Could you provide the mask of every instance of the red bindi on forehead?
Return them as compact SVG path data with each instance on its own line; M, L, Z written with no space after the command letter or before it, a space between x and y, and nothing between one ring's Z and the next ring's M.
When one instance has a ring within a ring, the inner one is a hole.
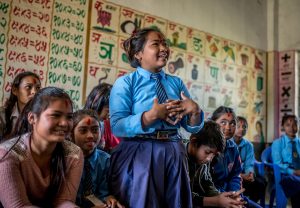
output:
M86 121L87 126L88 125L91 125L91 118L89 116Z
M69 104L70 104L68 100L63 101L65 102L65 107L68 108L69 108Z

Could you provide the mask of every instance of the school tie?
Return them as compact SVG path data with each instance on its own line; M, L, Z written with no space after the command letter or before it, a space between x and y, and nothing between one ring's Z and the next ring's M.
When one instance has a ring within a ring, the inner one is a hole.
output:
M85 176L83 184L83 188L84 196L87 196L93 194L93 185L91 171L91 167L90 163L88 159L85 159L84 164Z
M292 164L293 168L297 170L300 169L300 160L299 155L296 148L296 143L293 139L291 142L292 142Z
M160 78L161 80L161 75L158 73L155 73L151 74L151 79L152 77L155 81L155 88L156 94L160 104L164 103L168 98L168 97L164 88L162 84L161 83Z

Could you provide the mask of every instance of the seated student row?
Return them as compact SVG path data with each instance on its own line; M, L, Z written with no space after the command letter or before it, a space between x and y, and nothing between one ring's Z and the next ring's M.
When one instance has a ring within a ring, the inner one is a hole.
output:
M95 167L102 170L96 172L98 173L94 175L93 184L100 184L97 191L94 186L94 191L93 191L98 198L104 200L103 196L108 194L105 174L106 174L108 168L109 162L108 163L109 156L105 153L99 150L95 150L96 145L99 138L99 124L97 121L97 116L95 112L87 110L83 110L76 112L73 118L74 126L71 134L74 142L83 150L86 160L90 161L94 161L101 164ZM59 116L66 116L68 120L68 113L65 115L55 115L60 113L59 109L70 108L70 103L66 100L63 99L63 94L66 98L68 96L61 90L54 88L46 88L40 91L41 94L47 94L48 97L38 98L34 99L33 102L35 101L42 104L41 106L49 106L44 110L49 112L49 117L53 116L55 118ZM225 147L225 142L219 126L213 123L210 125L214 126L213 133L206 133L207 129L210 123L208 122L201 131L197 134L192 135L191 139L192 143L196 140L200 141L205 143L205 139L213 143L214 134L216 134L219 132L219 145L213 144L219 147L220 153ZM28 145L28 141L35 137L28 137L28 134L18 137L19 141L17 145L13 147L12 151L21 152L26 150L25 146ZM77 204L82 206L85 204L81 201L84 200L83 190L85 174L82 178L81 188L79 190L77 200ZM66 129L56 129L50 126L46 126L55 134L60 134L60 140L64 139ZM232 200L232 203L238 203L239 200L233 200L233 194L229 192L223 195L228 195L232 196L227 200ZM111 204L119 203L111 195L111 199L107 199L108 203L112 200ZM55 104L45 104L43 105L42 100L52 101ZM65 141L63 146L68 147L73 147L69 142ZM20 128L20 134L22 131L22 127L26 126L26 118ZM29 113L28 118L30 122L33 115ZM38 175L34 175L34 179L40 178L42 177ZM217 202L212 201L212 205L218 206ZM36 187L37 184L33 184L29 183L28 185L35 185L29 189ZM56 97L50 93L57 91L55 95L59 97ZM37 104L33 105L33 109L37 108ZM76 175L76 171L73 169L72 171L74 175ZM190 173L193 173L192 169L190 164ZM239 194L236 194L236 198L239 199ZM195 204L200 203L195 199ZM10 144L14 144L15 141L11 141ZM31 111L37 113L40 111L35 111ZM225 122L222 119L220 123ZM211 155L208 161L212 159ZM36 118L36 122L40 119ZM6 197L9 195L4 195L2 196ZM221 203L225 203L222 199ZM40 115L43 116L43 111ZM195 178L195 175L190 178ZM45 204L45 201L40 202ZM217 189L215 193L218 193ZM47 197L51 197L48 194ZM53 111L54 115L51 114ZM40 133L39 135L44 135ZM49 137L50 134L46 136ZM42 93L45 91L46 93ZM49 94L51 95L49 98ZM47 123L43 123L44 125ZM38 130L35 131L39 132ZM29 159L33 158L26 158Z

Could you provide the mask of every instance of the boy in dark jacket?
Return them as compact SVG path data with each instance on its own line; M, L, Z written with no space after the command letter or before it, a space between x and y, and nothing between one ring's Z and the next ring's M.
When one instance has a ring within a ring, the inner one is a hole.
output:
M223 152L225 147L225 140L218 124L213 121L207 121L202 129L197 133L191 135L190 141L187 145L188 162L189 168L189 173L191 181L191 187L193 198L193 206L196 207L210 206L221 207L238 207L244 204L240 196L241 191L237 192L225 192L221 193L217 190L212 181L210 171L210 163L214 156L219 153Z

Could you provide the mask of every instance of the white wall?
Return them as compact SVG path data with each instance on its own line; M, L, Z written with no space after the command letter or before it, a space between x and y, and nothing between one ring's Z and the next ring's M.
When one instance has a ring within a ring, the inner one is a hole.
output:
M300 49L300 1L298 0L275 0L278 5L277 13L278 17L278 35L277 39L278 45L278 50L281 51L292 49Z
M112 2L145 12L188 26L225 38L244 44L246 44L258 49L267 50L267 0L109 0Z

